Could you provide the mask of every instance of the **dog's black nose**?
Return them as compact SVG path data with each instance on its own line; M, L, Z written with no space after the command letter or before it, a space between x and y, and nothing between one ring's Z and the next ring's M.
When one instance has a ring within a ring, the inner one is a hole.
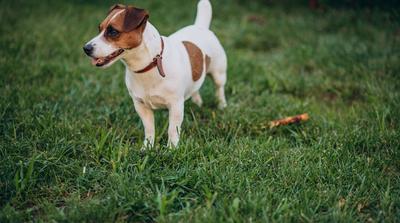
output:
M94 49L92 44L86 44L83 48L84 52L89 56L91 56L92 52L93 54L93 49Z

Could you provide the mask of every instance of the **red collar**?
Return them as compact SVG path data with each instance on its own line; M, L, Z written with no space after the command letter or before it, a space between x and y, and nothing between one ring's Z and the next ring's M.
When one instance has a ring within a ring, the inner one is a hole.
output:
M165 77L165 73L163 69L162 62L162 57L164 49L164 42L161 36L161 52L154 57L152 62L149 64L144 68L140 70L136 71L133 72L138 73L144 73L150 70L155 67L157 67L158 70L160 75L163 77Z

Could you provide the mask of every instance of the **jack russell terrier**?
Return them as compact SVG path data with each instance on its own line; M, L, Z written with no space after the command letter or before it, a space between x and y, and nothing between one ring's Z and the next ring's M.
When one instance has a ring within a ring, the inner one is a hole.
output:
M155 27L148 21L149 16L148 11L131 6L115 5L109 10L107 17L99 25L99 34L87 43L83 48L84 52L91 57L92 64L98 67L107 68L120 59L126 67L125 76L125 82L134 104L135 109L139 115L144 126L145 136L143 148L154 146L155 134L154 118L153 109L167 108L169 112L168 146L177 146L184 114L184 101L190 97L194 103L201 107L202 101L199 91L205 79L206 73L210 74L215 84L217 98L221 109L227 106L224 89L227 78L227 59L224 49L215 35L209 28L212 16L212 9L209 0L200 0L197 7L197 15L194 24L183 28L168 37L161 36Z

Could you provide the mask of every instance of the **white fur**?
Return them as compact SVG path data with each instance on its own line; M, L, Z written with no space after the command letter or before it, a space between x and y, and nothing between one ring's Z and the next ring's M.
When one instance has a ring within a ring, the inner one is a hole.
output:
M208 0L200 0L195 24L190 26L185 27L168 37L162 37L165 44L162 63L166 76L162 77L159 73L156 67L145 73L135 73L135 71L140 70L147 66L161 50L161 44L160 35L156 28L148 21L143 34L143 42L137 47L125 52L120 56L126 67L125 81L130 95L133 100L135 108L143 122L145 133L144 147L150 146L154 145L155 134L154 117L153 110L163 108L167 108L169 112L168 145L178 146L179 136L184 114L184 101L192 97L194 102L200 106L202 102L200 95L198 92L205 79L206 68L204 66L203 73L198 81L193 81L189 56L182 42L183 41L189 41L197 45L202 51L204 55L208 55L211 59L209 71L216 85L216 93L220 108L224 108L226 104L224 92L224 86L226 82L227 58L224 50L214 33L209 28L211 17L211 6ZM101 37L97 37L92 40L96 45L96 52L102 56L106 56L102 53L111 53L118 49L109 49L110 46L102 42Z

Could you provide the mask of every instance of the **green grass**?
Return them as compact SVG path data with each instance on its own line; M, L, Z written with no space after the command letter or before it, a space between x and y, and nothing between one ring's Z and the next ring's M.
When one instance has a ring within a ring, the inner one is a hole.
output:
M124 66L119 63L106 70L94 69L81 50L82 45L96 34L97 26L112 3L101 1L15 1L1 1L0 19L0 222L43 221L81 222L142 221L175 222L210 222L323 221L346 222L351 221L400 222L400 14L398 10L385 11L374 9L330 9L313 12L306 8L289 8L265 5L259 1L243 2L227 0L214 0L214 18L212 26L227 51L229 62L228 82L226 92L229 106L223 112L217 109L212 81L208 78L201 91L205 104L201 109L190 102L186 103L182 137L180 147L172 151L166 148L167 112L159 111L156 116L157 148L141 154L139 150L143 136L143 128L124 84ZM165 35L193 22L197 1L143 1L134 1L150 10L152 23ZM308 111L312 119L307 123L272 129L264 128L271 120Z

